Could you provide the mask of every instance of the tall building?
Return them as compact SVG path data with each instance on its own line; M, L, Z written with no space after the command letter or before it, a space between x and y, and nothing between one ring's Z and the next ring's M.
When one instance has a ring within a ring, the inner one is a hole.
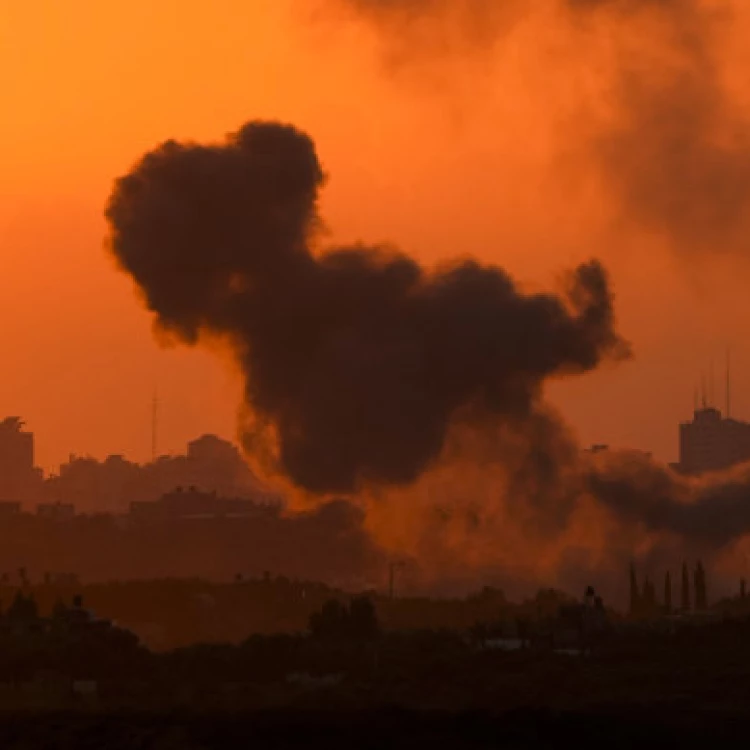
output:
M42 482L42 472L34 466L34 433L23 431L24 424L20 417L8 417L0 422L0 500L14 502L34 501L40 496Z
M683 474L694 474L725 469L742 462L750 460L750 423L723 417L718 409L708 406L695 410L692 421L679 424L679 461L675 468Z

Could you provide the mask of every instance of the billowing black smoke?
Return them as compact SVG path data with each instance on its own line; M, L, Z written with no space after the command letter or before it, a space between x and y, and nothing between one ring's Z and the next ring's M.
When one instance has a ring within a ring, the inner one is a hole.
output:
M112 247L121 267L133 277L160 325L190 344L215 334L231 341L246 378L245 402L257 425L245 441L253 451L270 448L277 469L298 486L316 493L353 492L361 483L404 484L412 482L440 456L450 426L506 423L523 427L536 412L545 378L593 370L604 356L626 356L629 348L615 332L612 300L604 269L594 260L570 272L564 296L521 293L503 270L469 261L431 273L406 256L380 247L343 247L314 255L320 221L316 202L325 178L311 140L292 126L252 121L219 145L165 143L147 155L116 184L105 213L112 229Z
M588 488L599 501L613 511L618 518L641 525L648 531L673 533L707 550L717 550L745 536L750 530L750 470L747 466L698 481L686 481L659 465L641 458L615 455L588 474Z

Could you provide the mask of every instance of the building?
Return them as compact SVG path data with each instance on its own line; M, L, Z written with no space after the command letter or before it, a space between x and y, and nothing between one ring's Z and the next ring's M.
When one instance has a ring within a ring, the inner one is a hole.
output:
M130 507L130 514L132 518L140 520L162 520L255 517L269 512L269 506L258 504L250 500L220 497L214 492L204 492L194 487L186 489L178 488L154 502L131 502Z
M0 422L0 500L24 502L31 501L40 497L43 481L42 472L34 466L34 433L23 431L24 424L20 417L8 417Z
M119 514L125 512L131 502L154 502L177 486L192 486L203 492L213 492L222 497L248 498L261 502L279 502L260 484L234 444L212 435L204 435L189 443L186 455L162 456L149 463L141 465L130 461L121 455L110 455L103 462L93 458L72 455L67 463L61 464L58 474L47 478L45 486L45 500L73 504L81 513L104 512Z
M34 464L34 440L33 433L21 431L24 425L20 417L7 417L0 424L0 464L5 472L9 467L21 470L33 470Z
M75 506L72 504L55 502L57 503L42 503L37 505L36 510L36 514L38 517L56 521L69 520L75 517Z
M19 502L9 501L0 501L0 517L5 518L12 516L18 516L21 512L21 505Z
M750 460L750 423L723 417L718 409L708 406L694 410L693 421L681 423L679 427L679 460L675 467L681 474L692 475L725 469L742 462Z

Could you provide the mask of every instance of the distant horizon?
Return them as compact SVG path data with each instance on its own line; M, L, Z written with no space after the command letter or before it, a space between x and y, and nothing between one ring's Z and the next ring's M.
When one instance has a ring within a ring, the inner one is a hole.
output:
M167 454L200 429L234 440L242 383L230 358L194 349L165 349L151 337L152 319L101 245L108 234L102 213L114 180L164 139L216 141L252 117L294 122L314 136L331 181L322 199L329 238L342 245L365 238L393 243L429 267L466 255L504 268L524 285L548 288L560 271L580 259L599 256L611 271L619 330L633 343L634 361L550 387L553 399L584 445L598 443L643 449L668 464L676 458L676 423L689 412L696 383L716 362L717 391L727 346L732 349L733 414L750 416L750 355L744 343L750 309L741 302L745 277L742 251L734 252L732 231L741 220L744 151L707 151L706 127L733 128L734 97L743 100L741 86L714 94L714 76L742 79L743 61L733 54L750 21L746 7L738 3L729 29L715 18L717 36L696 40L695 51L679 47L680 37L663 42L688 62L682 83L712 105L692 130L676 132L699 168L693 173L674 164L678 193L692 210L681 213L691 232L672 221L667 200L642 205L633 199L651 188L648 166L670 135L650 130L657 143L639 141L647 153L635 151L632 174L619 163L600 164L588 136L602 134L593 104L601 91L622 95L621 80L605 50L585 43L563 19L534 14L518 30L518 55L486 60L487 46L474 51L473 25L455 30L457 47L469 53L467 67L421 57L418 43L397 71L387 64L393 38L393 23L333 18L319 26L295 3L266 0L207 8L193 0L182 7L178 33L169 10L121 0L100 4L85 0L79 10L83 31L61 9L46 1L41 19L32 6L18 6L8 18L7 34L20 43L0 45L1 69L18 72L6 88L8 116L2 126L3 179L0 188L0 244L9 259L2 282L0 346L14 362L4 373L0 406L23 412L38 435L39 464L47 471L63 462L70 451L97 456L124 452L140 460L150 454L150 403L156 385L164 404L160 441ZM716 228L700 221L721 214L714 197L701 195L698 177L712 163L710 184L735 185L727 221ZM549 65L544 44L560 41L569 54ZM605 12L590 21L611 32ZM466 96L466 74L480 95ZM649 105L652 88L640 91ZM698 13L691 3L686 23ZM341 97L351 89L362 96Z
M132 462L142 464L150 462L151 425L149 420L151 415L151 400L147 399L143 405L141 445L123 446L118 438L108 446L92 447L73 450L61 448L51 451L43 427L46 421L43 417L35 419L20 416L27 429L35 435L35 456L39 457L37 464L47 474L56 472L62 464L66 463L71 455L102 460L111 455L124 455ZM191 440L206 434L214 435L231 443L242 452L241 445L237 438L236 406L229 401L224 414L223 425L214 421L214 428L210 427L211 420L199 420L204 423L202 427L197 422L186 422L184 418L174 419L175 425L170 425L168 417L175 417L168 397L160 396L160 408L167 412L161 419L159 441L166 446L157 450L157 456L179 455ZM609 430L604 430L591 439L584 440L582 433L578 434L581 447L586 448L595 445L606 445L614 450L637 450L649 453L658 462L668 464L676 462L678 458L678 433L679 425L692 419L696 410L701 410L703 405L695 401L695 392L692 401L688 403L671 426L662 423L661 432L671 432L672 439L668 448L661 450L634 443L613 424ZM740 406L733 404L730 418L737 421L750 422L750 417L745 418L742 399L738 399ZM707 396L706 408L716 408L725 419L726 406L722 399L714 400ZM181 354L188 356L195 355L203 359L205 354L195 351L188 351ZM94 436L89 439L94 445L101 439ZM214 365L221 370L221 363L208 363ZM571 419L571 426L576 429L576 422ZM551 399L553 403L557 401L553 393ZM564 405L557 405L565 413ZM222 377L228 377L228 373L224 371ZM17 415L18 409L12 415Z
M720 404L713 404L708 400L705 405L695 405L691 407L689 417L680 419L675 425L674 457L666 460L654 452L637 445L617 444L598 439L588 443L581 443L581 450L587 450L593 447L604 446L613 451L637 451L649 454L653 460L666 465L676 463L678 459L678 429L680 424L690 422L696 413L705 409L716 409L723 419L727 419L725 411ZM121 456L133 464L146 465L153 462L150 455L139 458L138 454L143 452L143 449L132 449L131 451L102 453L67 451L57 464L50 465L37 461L36 465L47 475L53 474L72 459L93 459L101 462L112 456ZM207 435L219 438L233 445L246 460L245 454L239 441L234 436L198 429L192 437L185 437L182 449L174 445L164 450L157 450L155 460L166 457L184 455L190 442ZM20 418L24 425L24 431L34 433L35 457L39 454L38 448L40 435L22 415ZM746 423L750 423L732 411L731 420ZM6 418L0 416L0 420Z

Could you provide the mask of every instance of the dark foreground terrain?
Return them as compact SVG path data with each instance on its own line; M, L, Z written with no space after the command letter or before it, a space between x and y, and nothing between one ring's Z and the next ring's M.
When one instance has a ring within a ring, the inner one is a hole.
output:
M391 630L380 627L375 607L367 597L327 601L310 619L307 633L253 635L238 643L202 643L166 652L149 651L132 633L91 617L79 601L56 604L49 617L39 617L34 598L19 592L0 621L0 750L7 748L266 748L396 748L585 747L730 747L746 745L750 727L750 618L743 616L665 618L591 626L590 608L561 605L558 616L516 625L520 638L501 638L503 623L460 630Z
M704 747L709 741L714 748L741 745L750 723L738 715L689 713L676 707L669 711L613 709L589 714L524 711L500 715L485 713L421 713L390 709L365 712L276 711L272 712L195 714L191 713L70 713L0 715L0 747L10 750L32 748L120 749L207 750L215 748L315 748L337 749L386 748L390 750L432 748L569 748Z

